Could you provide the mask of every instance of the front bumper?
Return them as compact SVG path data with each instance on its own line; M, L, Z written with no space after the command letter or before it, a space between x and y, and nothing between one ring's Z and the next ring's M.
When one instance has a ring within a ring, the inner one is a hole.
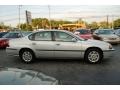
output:
M112 44L116 44L120 43L120 40L104 40L104 41Z
M114 54L115 49L112 49L108 50L104 50L103 52L104 58L109 58L113 56Z

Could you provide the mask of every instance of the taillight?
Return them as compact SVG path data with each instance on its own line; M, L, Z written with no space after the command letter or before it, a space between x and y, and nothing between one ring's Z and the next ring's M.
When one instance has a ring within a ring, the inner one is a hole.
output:
M9 40L6 40L6 46L9 47Z

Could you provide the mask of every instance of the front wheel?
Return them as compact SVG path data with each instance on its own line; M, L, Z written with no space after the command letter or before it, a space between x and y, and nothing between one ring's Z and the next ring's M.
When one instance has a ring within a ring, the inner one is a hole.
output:
M103 57L103 54L101 50L95 48L87 50L86 54L85 52L85 57L84 58L87 62L92 63L92 64L97 63L101 61Z
M35 57L34 53L30 50L26 50L28 49L21 51L20 53L20 57L22 60L23 61L26 63L32 63L30 62L34 61Z

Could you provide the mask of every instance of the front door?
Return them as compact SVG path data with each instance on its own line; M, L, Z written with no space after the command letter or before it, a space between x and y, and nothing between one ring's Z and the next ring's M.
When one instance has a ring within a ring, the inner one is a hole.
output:
M77 57L81 57L81 43L79 42L77 42L76 38L75 38L69 34L65 32L57 31L55 32L54 33L55 40L54 43L55 47L55 51L54 54L55 52L55 57L62 58L72 58L73 56L73 58Z

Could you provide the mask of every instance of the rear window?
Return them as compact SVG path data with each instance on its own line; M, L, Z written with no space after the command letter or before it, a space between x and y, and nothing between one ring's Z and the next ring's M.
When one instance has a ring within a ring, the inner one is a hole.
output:
M5 35L4 34L3 38L19 38L20 34L18 33L9 33Z
M81 33L79 34L90 34L91 33L90 30L86 30L82 29L84 30L76 30L76 31Z

